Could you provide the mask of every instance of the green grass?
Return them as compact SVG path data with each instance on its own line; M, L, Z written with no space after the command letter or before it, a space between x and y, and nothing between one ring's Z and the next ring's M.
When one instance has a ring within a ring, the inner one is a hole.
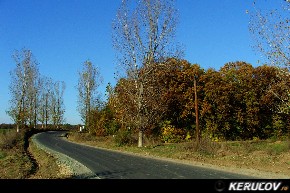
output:
M6 133L6 132L10 130L8 129L0 129L0 134Z
M5 158L7 155L5 152L0 151L0 160Z
M276 155L289 151L289 142L287 141L279 141L273 142L269 140L262 140L260 141L247 141L227 142L220 142L224 144L224 146L223 147L228 150L234 152L242 152L251 153L257 151L265 151L267 154L272 155Z
M280 141L265 140L245 141L235 141L217 142L213 142L206 139L201 143L202 149L200 153L204 153L209 155L213 155L221 151L227 151L232 153L245 154L252 153L258 151L262 151L269 155L280 155L278 154L289 152L290 148L288 140ZM158 145L154 144L146 144L144 148L137 148L137 145L132 144L128 145L119 146L115 144L113 139L109 137L93 137L90 135L76 133L72 133L70 138L73 137L73 140L81 142L89 142L93 144L97 145L101 147L105 147L120 150L126 150L136 152L143 152L158 153L162 155L166 155L167 154L171 155L175 153L184 152L191 152L196 151L194 148L194 142L174 143L167 143L169 144L159 143Z
M277 155L282 153L285 152L289 151L289 147L287 142L279 142L281 143L277 143L269 144L269 145L267 149L268 153L272 155Z

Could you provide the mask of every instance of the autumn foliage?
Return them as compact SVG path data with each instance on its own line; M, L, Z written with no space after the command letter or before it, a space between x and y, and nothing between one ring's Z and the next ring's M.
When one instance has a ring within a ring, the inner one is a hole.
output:
M146 69L140 70L140 73L147 73L146 87L151 89L144 94L143 98L146 107L142 113L143 118L146 129L146 135L156 135L164 142L172 142L185 140L186 136L194 136L195 126L194 86L193 81L195 76L197 79L197 87L200 125L202 136L216 140L246 140L256 138L263 139L286 136L289 129L289 114L279 110L283 105L283 101L277 97L277 93L281 96L287 93L289 82L285 82L286 78L281 78L281 69L266 65L255 67L245 62L233 62L225 64L220 70L210 69L202 69L198 64L190 64L188 61L171 58L164 63L155 65L150 69ZM125 130L129 128L136 132L138 129L134 123L136 118L136 108L131 101L129 93L134 93L134 82L129 79L124 78L119 80L115 88L111 88L109 98L105 108L96 111L99 122L103 127L95 125L98 131L95 133L107 135L116 133L118 129ZM105 131L110 129L110 124L115 127L111 133ZM166 122L171 124L163 126ZM126 92L130 88L131 92Z

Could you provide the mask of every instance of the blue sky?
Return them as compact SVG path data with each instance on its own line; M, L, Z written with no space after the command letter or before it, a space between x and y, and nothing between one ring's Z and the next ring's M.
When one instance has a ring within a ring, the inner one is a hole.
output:
M112 23L121 0L0 0L0 123L12 123L5 111L9 108L9 91L10 77L9 72L15 68L15 64L11 56L15 50L20 50L25 47L31 50L39 63L40 74L51 77L55 81L65 81L66 87L64 98L66 110L65 117L67 123L74 124L82 123L77 110L77 92L76 87L78 79L78 72L82 67L84 61L89 59L99 68L104 81L99 90L103 95L108 82L115 84L114 74L116 61L111 39ZM251 9L252 1L248 0L177 0L177 5L179 12L179 24L177 28L176 41L183 45L185 49L184 59L192 63L197 63L204 69L211 67L217 70L227 62L240 61L246 61L257 67L257 61L261 58L252 51L250 34L248 30L249 16L245 11Z

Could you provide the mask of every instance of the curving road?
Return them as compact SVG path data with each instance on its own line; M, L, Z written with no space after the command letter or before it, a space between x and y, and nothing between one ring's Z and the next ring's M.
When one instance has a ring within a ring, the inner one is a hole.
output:
M39 143L53 150L64 154L83 164L93 172L98 178L105 179L250 179L253 177L236 174L193 166L149 158L140 157L112 151L90 147L72 143L61 137L65 133L61 132L47 132L36 135L36 138Z

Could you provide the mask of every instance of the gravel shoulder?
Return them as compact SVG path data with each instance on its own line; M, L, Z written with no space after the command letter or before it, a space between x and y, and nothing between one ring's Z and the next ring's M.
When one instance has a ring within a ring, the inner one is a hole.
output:
M72 176L73 179L100 179L92 173L92 171L85 166L79 162L73 159L66 155L53 150L41 144L37 139L37 136L40 134L35 134L37 135L32 136L32 140L34 144L36 144L37 147L43 150L49 154L53 156L57 159L57 163L60 168L61 171L60 172L67 176Z

